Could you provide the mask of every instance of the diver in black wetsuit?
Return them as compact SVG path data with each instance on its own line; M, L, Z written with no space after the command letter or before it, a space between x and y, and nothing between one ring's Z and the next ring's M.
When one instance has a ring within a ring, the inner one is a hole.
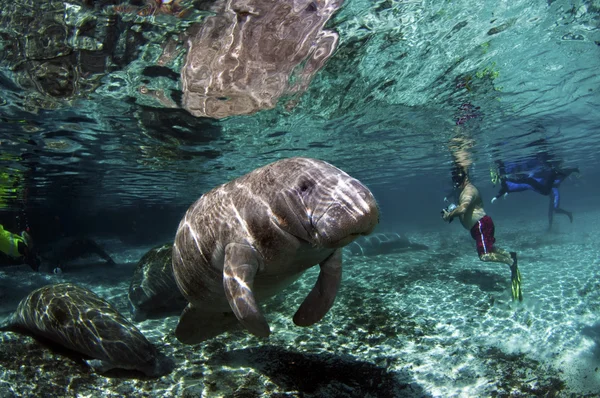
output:
M41 256L50 266L53 273L60 273L64 270L64 266L69 262L89 255L95 254L102 258L108 265L115 265L115 261L111 257L100 245L90 238L82 237L72 237L70 238L65 238L58 242L54 243L46 250L42 251Z

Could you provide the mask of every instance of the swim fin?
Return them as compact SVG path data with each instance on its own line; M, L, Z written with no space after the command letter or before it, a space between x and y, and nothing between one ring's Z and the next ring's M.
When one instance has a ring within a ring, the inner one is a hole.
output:
M521 275L517 263L517 252L510 252L511 258L513 259L513 263L511 267L510 266L511 272L511 287L512 297L513 301L517 299L522 303L523 299L521 288Z
M22 231L21 233L21 237L22 237L25 244L29 249L32 249L33 247L33 241L30 234L25 231Z

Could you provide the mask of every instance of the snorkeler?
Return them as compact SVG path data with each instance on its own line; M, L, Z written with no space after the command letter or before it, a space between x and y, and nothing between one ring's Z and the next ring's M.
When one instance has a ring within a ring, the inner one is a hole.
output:
M492 181L494 184L500 182L501 188L497 195L491 199L491 203L493 203L499 198L503 196L506 197L509 193L520 192L531 190L545 196L549 195L552 191L553 184L544 184L544 180L539 181L541 179L525 176L516 176L512 177L504 176L493 176Z
M509 252L494 246L495 240L494 234L495 230L494 224L490 216L485 213L482 199L478 190L470 181L466 168L455 163L452 173L452 178L454 185L459 190L459 198L457 206L452 209L446 209L442 211L442 217L444 221L451 222L455 216L459 218L464 228L470 231L471 235L476 242L477 250L480 260L484 261L504 263L510 267L511 273L511 290L513 300L522 301L521 282L521 276L517 264L517 256L516 252Z
M66 265L70 262L80 258L95 254L104 260L106 264L112 266L116 264L112 258L100 245L90 238L84 237L69 237L53 243L41 251L41 256L52 268L51 272L56 273L62 273Z
M33 242L31 236L25 231L18 235L4 229L3 225L0 223L0 251L10 258L18 261L22 263L27 263L34 271L38 271L40 263L38 258L37 258L33 249Z
M554 167L548 167L544 169L539 169L529 176L519 176L511 177L499 173L499 170L490 169L491 179L493 184L500 182L501 188L497 195L491 199L491 204L501 197L505 197L510 193L531 190L545 196L550 196L548 216L549 224L549 230L552 226L554 213L563 214L567 215L571 223L573 222L573 217L571 212L560 208L560 197L559 186L567 177L573 173L579 173L578 167L561 169Z

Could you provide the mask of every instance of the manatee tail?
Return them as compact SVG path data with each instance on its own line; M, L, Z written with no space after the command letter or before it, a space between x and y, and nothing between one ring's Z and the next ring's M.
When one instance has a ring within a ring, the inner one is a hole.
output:
M232 312L224 312L208 313L201 310L188 304L181 316L175 331L176 338L183 344L197 344L226 332L230 331L241 330L242 326Z

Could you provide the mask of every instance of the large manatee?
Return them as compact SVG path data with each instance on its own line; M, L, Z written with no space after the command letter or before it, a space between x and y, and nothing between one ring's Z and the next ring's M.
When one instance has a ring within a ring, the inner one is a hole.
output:
M42 287L32 292L20 302L16 311L0 328L0 329L26 333L49 340L70 350L91 358L87 363L97 372L102 373L114 368L136 370L152 377L162 376L172 371L174 367L174 362L156 349L144 336L140 331L107 302L91 291L73 284L63 283Z
M371 233L379 220L379 211L373 195L364 185L341 170L323 161L298 157L280 160L255 170L246 175L215 188L204 195L189 208L178 227L173 249L173 269L176 281L181 291L190 304L184 309L176 330L176 337L183 343L194 344L235 328L239 323L254 335L261 337L269 336L270 328L259 307L258 302L279 292L297 279L310 267L320 264L320 273L315 285L293 317L295 325L308 326L320 321L332 306L341 280L342 270L342 248L359 236Z

